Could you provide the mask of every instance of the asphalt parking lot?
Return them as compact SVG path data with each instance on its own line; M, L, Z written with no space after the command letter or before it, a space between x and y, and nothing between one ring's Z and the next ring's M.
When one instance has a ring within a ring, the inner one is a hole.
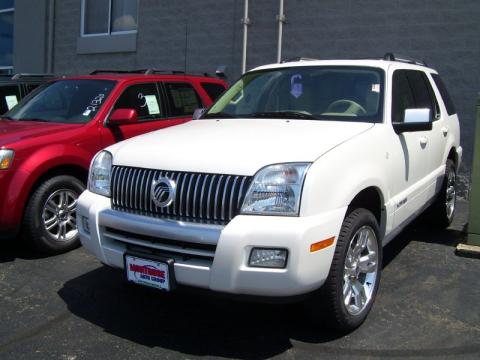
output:
M120 271L103 266L81 248L64 255L43 258L29 252L17 244L1 244L0 249L0 358L4 360L39 358L63 359L192 358L272 358L287 359L383 357L446 358L480 358L480 260L455 256L455 246L461 239L467 216L467 204L460 201L454 225L446 231L433 230L419 221L412 225L384 249L384 267L378 296L372 312L363 326L351 334L343 336L328 330L321 323L309 321L299 305L275 305L246 303L192 293L175 293L164 295L151 290L126 284Z

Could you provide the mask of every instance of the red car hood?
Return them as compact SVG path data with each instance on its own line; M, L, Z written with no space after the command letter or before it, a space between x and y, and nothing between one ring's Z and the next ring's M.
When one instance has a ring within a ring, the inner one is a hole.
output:
M49 135L74 129L83 126L83 124L70 124L54 123L31 121L22 121L0 120L0 147L10 145L22 140L38 137L45 135Z

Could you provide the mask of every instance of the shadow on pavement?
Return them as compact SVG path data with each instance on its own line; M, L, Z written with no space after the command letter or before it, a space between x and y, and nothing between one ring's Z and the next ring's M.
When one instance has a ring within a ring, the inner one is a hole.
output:
M412 241L442 245L452 247L452 252L463 239L465 235L465 225L462 231L450 228L446 229L442 229L436 228L426 221L423 215L408 226L397 236L383 248L383 268L387 267L394 258Z
M58 293L73 314L98 326L108 333L144 346L164 348L195 356L213 356L247 358L264 358L281 354L292 348L308 348L331 355L372 356L434 356L477 353L480 349L478 345L463 348L412 350L401 349L395 350L381 349L351 348L348 342L351 337L370 337L371 327L376 328L378 321L369 328L367 323L350 336L332 332L320 319L316 324L308 320L300 304L276 305L240 302L212 295L208 296L182 291L169 294L161 294L154 290L127 284L122 272L104 266L66 282ZM438 230L417 221L408 227L393 241L384 248L384 269L394 260L410 242L421 242L438 244L454 248L463 236L463 232L454 229ZM385 329L378 327L376 335L385 333Z
M6 263L11 262L17 259L33 260L40 259L48 257L48 255L44 255L39 253L32 250L30 245L20 238L14 239L5 239L0 241L0 263Z
M154 290L127 284L124 280L122 272L106 267L101 267L65 283L58 293L72 313L102 328L108 333L148 347L161 347L187 354L199 356L207 355L213 356L249 358L261 358L270 357L284 352L292 347L290 338L301 339L306 342L325 343L341 337L319 324L315 326L306 322L300 305L276 305L241 302L221 297L200 295L184 291L168 294L162 294Z

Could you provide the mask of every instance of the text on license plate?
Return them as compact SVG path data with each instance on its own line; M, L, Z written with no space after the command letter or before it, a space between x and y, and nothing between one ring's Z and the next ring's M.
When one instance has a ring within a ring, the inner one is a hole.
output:
M125 269L128 281L131 281L138 284L153 287L155 288L170 291L169 272L168 263L166 263L153 260L140 258L126 254L125 259Z

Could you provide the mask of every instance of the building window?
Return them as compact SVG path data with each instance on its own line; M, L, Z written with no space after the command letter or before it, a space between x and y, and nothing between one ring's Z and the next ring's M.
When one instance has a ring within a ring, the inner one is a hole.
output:
M0 73L10 73L13 66L13 41L14 19L14 0L5 0L0 3Z
M106 35L128 33L133 33L137 31L138 7L138 0L82 0L82 11L81 36L91 36Z

